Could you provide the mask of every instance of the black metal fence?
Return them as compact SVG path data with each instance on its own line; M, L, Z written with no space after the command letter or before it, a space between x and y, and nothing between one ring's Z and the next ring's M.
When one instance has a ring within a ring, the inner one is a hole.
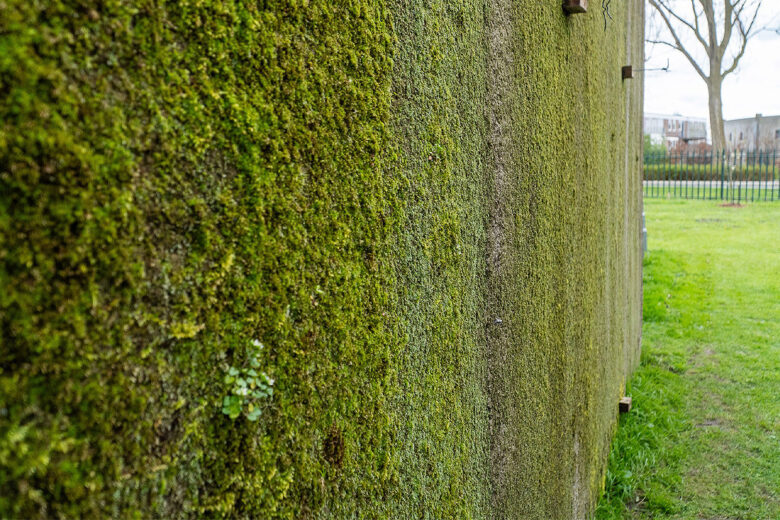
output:
M652 153L644 155L644 177L643 188L645 197L654 198L675 198L720 200L738 203L743 202L780 200L780 150L770 151L702 152L678 153Z

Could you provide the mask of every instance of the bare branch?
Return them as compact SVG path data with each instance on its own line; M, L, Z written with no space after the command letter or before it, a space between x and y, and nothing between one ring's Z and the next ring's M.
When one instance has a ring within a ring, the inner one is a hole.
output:
M733 59L732 65L722 73L722 77L724 77L733 72L734 72L745 53L748 41L753 34L753 29L758 15L760 4L756 9L749 24L746 29L742 19L737 16L736 21L740 35L741 41L739 51ZM740 8L740 13L743 11Z
M690 22L676 13L664 0L654 0L668 12L668 14L688 28L707 51L709 52L707 43L701 35L699 30L698 19L695 7L694 0L691 0L691 4L694 17L694 23Z
M734 0L733 3L729 0L724 0L726 5L724 16L725 27L723 38L719 45L719 49L721 57L725 54L730 42L734 27L737 26L743 36L742 43L739 54L744 54L744 47L748 39L754 35L753 29L761 7L761 1L748 2L747 0ZM746 30L744 30L745 20L745 13L748 8L753 8L753 13Z
M722 57L725 52L730 40L734 23L732 19L735 5L739 4L740 0L735 0L732 4L732 0L724 0L724 32L721 40L718 46L718 55L722 60Z
M765 32L773 32L780 35L780 13L777 14L763 25L756 30L756 33Z
M702 8L708 28L708 46L711 50L715 48L717 39L717 25L715 21L715 16L713 2L710 0L699 0L702 6Z
M676 45L666 41L662 40L655 40L647 39L646 42L649 43L653 44L664 45L672 48L673 49L678 50L678 48Z
M700 30L699 19L699 15L697 12L696 7L695 0L690 0L691 5L691 9L693 13L695 26L695 33L697 37L702 44L706 48L708 47L706 43L701 35Z
M663 0L649 0L650 4L654 7L661 16L667 28L675 41L675 45L668 44L677 50L686 57L699 75L706 81L708 77L696 61L692 55L683 45L669 18L666 13L670 11L668 5L663 4Z

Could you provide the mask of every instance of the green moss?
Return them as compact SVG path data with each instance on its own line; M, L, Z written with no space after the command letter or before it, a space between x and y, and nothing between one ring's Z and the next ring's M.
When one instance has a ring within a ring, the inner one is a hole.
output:
M387 299L385 270L374 258L386 232L385 216L394 199L381 182L379 153L385 146L392 44L387 11L367 2L336 8L329 2L273 2L258 6L227 2L110 3L93 10L74 3L12 2L2 7L2 189L3 439L14 444L2 459L1 517L133 515L293 517L313 508L354 511L387 480L389 443L385 369L391 342L381 325L380 309ZM220 412L226 367L243 364L253 338L265 343L263 364L277 388L262 424L230 420ZM322 440L332 427L342 432L348 446L340 469L322 458Z
M599 16L565 18L556 3L520 2L457 2L393 3L398 48L393 76L393 131L402 151L398 166L408 186L402 193L406 217L396 246L401 326L406 343L399 358L401 389L394 417L400 437L400 496L393 517L474 518L552 518L585 517L603 484L603 467L615 421L617 399L638 356L640 322L639 179L641 83L621 83L620 64L641 60L642 6L631 12L633 58L625 56L629 14L626 6L615 7L616 22L605 32ZM629 129L626 125L626 94L631 91Z
M255 4L206 0L168 3L113 1L93 7L77 2L0 2L0 334L0 517L222 517L289 518L368 517L551 518L589 509L599 485L621 384L636 359L639 333L639 173L641 82L621 84L619 66L641 58L641 7L632 15L633 58L626 57L627 9L614 7L615 21L605 33L598 16L565 18L557 3L449 1L267 1ZM259 421L231 420L221 412L228 367L246 367L255 339L265 345L259 363L276 384ZM631 128L623 124L628 91Z

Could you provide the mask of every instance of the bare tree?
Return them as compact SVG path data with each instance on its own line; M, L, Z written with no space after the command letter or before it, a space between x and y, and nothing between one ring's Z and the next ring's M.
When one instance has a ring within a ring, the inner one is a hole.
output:
M761 5L761 0L649 0L650 4L660 16L669 38L649 39L649 43L668 45L684 55L708 87L710 123L714 149L723 150L726 145L722 107L722 84L725 77L735 71L746 50L748 41L757 31L755 24Z

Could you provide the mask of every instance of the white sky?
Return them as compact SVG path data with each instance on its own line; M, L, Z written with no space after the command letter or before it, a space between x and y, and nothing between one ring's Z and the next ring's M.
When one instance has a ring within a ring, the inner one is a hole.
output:
M723 81L723 109L725 120L752 117L759 113L766 115L780 115L780 35L774 32L762 32L749 41L746 53L740 62L739 68ZM706 85L689 63L680 53L666 46L646 44L647 68L664 67L669 59L670 72L655 72L649 71L645 73L645 111L650 113L677 114L696 117L708 117L708 106ZM764 0L756 25L766 25L770 23L775 27L780 27L780 0ZM647 13L649 17L653 8L648 4ZM689 6L687 11L683 11L686 15L691 12ZM680 6L691 5L687 1Z

